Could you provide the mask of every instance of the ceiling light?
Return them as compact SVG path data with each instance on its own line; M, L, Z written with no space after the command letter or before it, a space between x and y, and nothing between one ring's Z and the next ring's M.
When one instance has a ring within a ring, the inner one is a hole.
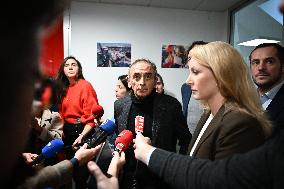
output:
M258 46L259 44L266 43L277 43L281 42L276 40L260 39L255 39L247 41L237 44L239 45L246 46Z

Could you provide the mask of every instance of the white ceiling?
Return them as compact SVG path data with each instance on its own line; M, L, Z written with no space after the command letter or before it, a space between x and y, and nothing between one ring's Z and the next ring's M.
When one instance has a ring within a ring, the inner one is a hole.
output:
M190 10L211 11L224 11L240 3L248 1L249 0L73 0L76 1L82 1L100 3L106 4L127 5L138 6L151 7L164 8L181 9Z

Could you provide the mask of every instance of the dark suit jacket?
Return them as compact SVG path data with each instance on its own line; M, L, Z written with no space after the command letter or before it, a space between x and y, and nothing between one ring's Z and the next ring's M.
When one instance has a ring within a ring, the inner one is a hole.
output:
M191 137L186 121L182 113L181 106L177 99L165 94L156 94L154 98L154 103L152 131L152 145L169 151L175 152L177 140L179 140L179 145L186 149L187 149L190 141ZM114 115L118 129L118 133L127 128L128 117L132 102L130 96L127 96L114 102Z
M192 93L190 85L189 85L185 83L184 83L181 88L182 102L182 106L183 114L185 117L186 118L187 118L188 110L188 105L190 100L191 94Z
M279 91L278 91L276 95L269 105L266 110L266 112L270 121L272 121L273 126L275 126L275 130L277 131L280 129L284 128L284 85L282 85L282 86Z
M281 130L272 138L259 147L244 154L234 155L233 157L214 161L203 160L172 153L159 149L155 149L151 155L148 167L151 171L158 175L161 179L165 181L176 189L186 189L190 188L207 189L209 188L222 189L282 189L284 185L284 176L283 172L284 168L284 130Z
M248 151L262 144L265 140L265 136L262 128L258 120L247 114L234 110L223 105L216 114L207 128L203 134L193 154L194 157L213 160L228 157L236 153L243 153ZM207 110L202 116L193 135L189 148L188 152L189 154L202 128L210 114Z

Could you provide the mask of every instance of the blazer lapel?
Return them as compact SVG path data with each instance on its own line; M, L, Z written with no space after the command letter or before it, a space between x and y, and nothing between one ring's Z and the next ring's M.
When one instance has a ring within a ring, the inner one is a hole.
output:
M208 118L210 114L210 111L207 111L203 113L198 123L194 132L188 148L188 156L194 144L197 139L200 132L203 126Z
M223 104L214 117L209 124L199 141L197 145L193 154L193 156L195 156L198 150L202 144L210 135L219 124L220 123L225 111L225 108ZM204 123L206 122L207 118L208 120L209 114L208 116ZM204 124L201 126L203 127ZM199 131L198 135L200 133Z

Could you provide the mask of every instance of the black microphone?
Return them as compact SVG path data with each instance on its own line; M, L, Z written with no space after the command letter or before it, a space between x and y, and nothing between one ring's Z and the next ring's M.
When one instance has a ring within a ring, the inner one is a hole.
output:
M116 128L116 126L115 122L109 119L107 119L99 126L99 130L93 134L91 141L88 144L88 148L91 148L96 146L106 141L107 137L108 136L113 134Z
M31 164L34 165L40 163L43 159L48 158L54 157L63 147L64 145L63 141L59 139L55 139L51 141L42 149L42 153L33 160Z
M79 143L74 146L81 146L85 143L87 143L87 148L91 148L96 146L106 141L107 137L108 136L113 134L116 128L116 125L114 121L109 119L107 119L99 126L99 130L96 131L92 136L92 138L85 140L80 143ZM70 146L66 146L65 148L72 147Z

